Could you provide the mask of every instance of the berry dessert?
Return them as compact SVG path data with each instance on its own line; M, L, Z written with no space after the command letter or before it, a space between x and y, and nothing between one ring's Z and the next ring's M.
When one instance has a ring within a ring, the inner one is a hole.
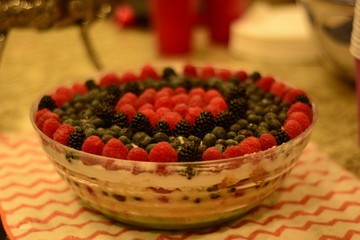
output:
M201 68L188 64L181 69L169 67L158 69L146 64L138 73L128 71L122 74L110 73L68 86L60 86L52 92L43 96L34 104L31 117L35 128L39 133L45 150L59 173L82 199L96 209L113 218L126 223L153 228L172 229L182 229L212 225L231 219L244 213L275 190L294 165L309 139L311 130L316 119L316 108L305 91L287 85L271 76L264 76L257 72L233 71L206 66Z

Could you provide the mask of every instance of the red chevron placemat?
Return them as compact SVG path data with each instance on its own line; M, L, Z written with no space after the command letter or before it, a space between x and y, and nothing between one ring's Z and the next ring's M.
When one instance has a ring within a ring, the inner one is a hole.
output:
M24 240L58 239L71 240L100 240L115 239L138 240L235 240L239 239L266 240L272 239L311 240L315 239L326 240L351 239L360 239L360 181L354 176L342 168L311 144L304 151L299 162L282 186L269 198L253 209L245 216L227 225L209 229L187 232L175 232L149 231L126 227L118 223L111 221L95 211L85 206L82 202L56 173L44 154L36 136L31 133L2 133L0 137L0 193L1 215L6 231L11 239Z

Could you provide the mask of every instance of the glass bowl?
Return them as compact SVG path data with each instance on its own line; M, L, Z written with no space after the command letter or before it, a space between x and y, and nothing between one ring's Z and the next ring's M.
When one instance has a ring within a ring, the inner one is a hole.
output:
M186 229L213 226L231 220L244 214L274 192L293 168L310 138L317 116L317 108L313 105L313 117L311 125L299 135L290 141L263 151L232 158L194 162L143 162L111 158L90 154L68 147L53 140L40 131L34 121L40 99L33 104L31 111L31 120L35 129L41 140L43 148L58 173L84 202L111 218L127 224L154 229ZM111 171L107 166L111 164Z

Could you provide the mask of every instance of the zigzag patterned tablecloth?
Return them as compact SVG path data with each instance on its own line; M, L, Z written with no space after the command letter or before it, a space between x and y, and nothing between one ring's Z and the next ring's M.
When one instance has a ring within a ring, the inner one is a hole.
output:
M186 232L168 232L144 230L128 227L112 221L84 205L80 200L57 174L43 152L36 135L32 133L2 133L0 137L0 197L1 217L7 233L11 239L22 240L62 239L67 240L102 240L115 239L138 240L230 240L247 239L256 240L287 239L296 240L310 240L317 239L321 240L360 239L360 180L342 168L324 154L311 143L303 153L300 160L282 186L274 194L241 218L226 225L213 228Z

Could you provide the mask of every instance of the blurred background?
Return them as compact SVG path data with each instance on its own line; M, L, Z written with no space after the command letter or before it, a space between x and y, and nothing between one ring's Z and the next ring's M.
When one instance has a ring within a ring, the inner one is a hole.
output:
M75 79L82 79L98 71L120 71L139 68L145 64L166 65L187 63L200 64L207 64L252 72L257 71L274 76L293 85L306 90L318 105L320 117L312 140L331 157L360 177L356 99L353 60L348 50L350 38L354 1L348 0L207 0L121 0L95 0L91 1L71 0L64 1L52 0L44 1L36 0L20 1L0 0L0 98L0 131L33 131L28 117L30 105L35 98L48 89L61 83Z

